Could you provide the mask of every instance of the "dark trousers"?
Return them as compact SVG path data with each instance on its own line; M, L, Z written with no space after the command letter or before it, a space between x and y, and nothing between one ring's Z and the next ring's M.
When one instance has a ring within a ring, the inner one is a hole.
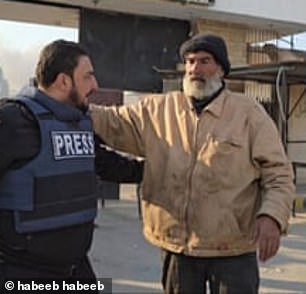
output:
M207 258L186 256L187 255L173 253L162 249L163 272L162 277L162 283L165 294L206 294L206 285L208 285L211 294L257 294L259 286L259 273L256 253L251 253L238 256L230 257Z
M19 280L36 281L37 283L42 282L48 283L48 282L53 280L58 282L63 281L70 284L74 283L78 280L85 283L96 283L96 277L94 272L87 257L86 257L76 265L74 267L68 268L61 267L57 268L49 268L45 266L33 265L29 264L29 265L8 261L2 260L0 262L0 283L2 287L6 280ZM79 291L76 293L100 293L96 290L88 291L90 290Z

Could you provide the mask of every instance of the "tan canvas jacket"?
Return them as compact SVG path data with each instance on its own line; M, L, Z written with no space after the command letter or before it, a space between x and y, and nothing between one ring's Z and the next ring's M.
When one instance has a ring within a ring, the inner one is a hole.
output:
M261 214L269 215L279 223L282 232L286 232L294 195L293 175L291 166L285 154L274 123L259 104L252 99L240 94L224 90L216 99L203 110L200 116L196 114L189 99L179 92L173 92L166 95L151 95L135 105L117 108L92 106L91 109L95 131L110 145L121 150L145 157L146 161L143 183L143 200L144 234L151 243L169 250L196 256L231 256L256 251L255 247L249 243L255 217Z

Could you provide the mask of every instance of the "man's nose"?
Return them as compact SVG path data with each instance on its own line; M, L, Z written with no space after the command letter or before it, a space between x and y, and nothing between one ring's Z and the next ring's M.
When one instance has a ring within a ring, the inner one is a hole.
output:
M191 71L196 73L199 72L200 66L200 62L199 61L195 61L191 66Z
M94 76L93 78L92 85L92 89L96 91L97 89L98 91L99 86L96 78Z

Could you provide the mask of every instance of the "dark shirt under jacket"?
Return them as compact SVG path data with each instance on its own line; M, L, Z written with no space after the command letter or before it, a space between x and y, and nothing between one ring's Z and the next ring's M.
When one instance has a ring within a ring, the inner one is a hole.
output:
M93 223L87 223L59 229L29 234L18 234L15 230L12 211L0 210L0 252L8 259L18 263L35 264L44 264L53 266L57 266L69 264L76 259L80 257L89 250L92 238ZM40 149L40 139L39 135L38 124L29 111L24 106L19 103L11 102L1 99L0 102L0 180L8 169L15 169L20 167L36 156ZM126 158L124 158L116 152L107 150L96 137L95 147L96 149L96 169L97 173L102 180L121 182L140 182L142 178L143 166L142 162ZM87 240L80 244L80 239Z

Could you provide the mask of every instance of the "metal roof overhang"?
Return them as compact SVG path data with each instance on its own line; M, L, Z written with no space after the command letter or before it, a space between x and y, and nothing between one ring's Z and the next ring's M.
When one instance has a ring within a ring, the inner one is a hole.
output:
M252 65L248 65L236 66L232 67L230 74L225 78L228 80L253 81L263 83L275 84L278 76L280 72L286 73L286 78L288 85L302 84L306 84L306 62L301 62L289 61L291 62L273 63ZM180 77L185 73L181 71L169 69L162 69L155 67L153 69L158 73L164 78L170 79Z
M232 68L230 73L226 79L233 80L250 81L254 81L264 83L276 84L277 78L280 72L286 73L286 78L288 85L306 84L306 62L292 62L284 62L276 64L265 64L255 65L237 66Z

